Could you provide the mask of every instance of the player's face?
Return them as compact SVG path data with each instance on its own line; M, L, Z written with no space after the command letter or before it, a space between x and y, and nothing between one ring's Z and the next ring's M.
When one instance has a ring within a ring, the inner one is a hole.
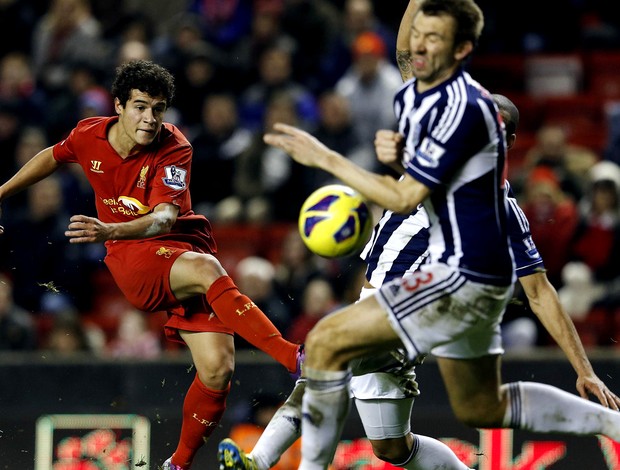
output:
M123 107L117 98L115 101L115 109L119 116L119 124L121 131L121 139L131 142L135 145L146 146L152 143L160 131L166 109L166 100L162 97L154 97L135 89L131 92L131 97Z
M410 39L411 64L413 75L418 79L418 91L424 91L435 86L449 78L460 64L461 54L455 53L454 35L456 27L455 19L447 15L429 16L419 12L414 19Z

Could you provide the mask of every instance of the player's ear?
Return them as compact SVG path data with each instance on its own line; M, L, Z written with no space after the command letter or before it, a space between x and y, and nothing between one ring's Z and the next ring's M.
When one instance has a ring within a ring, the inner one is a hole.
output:
M513 147L517 137L515 133L511 134L506 137L507 145L507 149L509 149Z
M468 40L466 41L461 41L456 47L454 53L454 58L459 61L463 60L473 51L474 47L473 43Z
M122 111L124 107L121 103L119 99L120 98L114 98L114 104L115 112L119 115Z

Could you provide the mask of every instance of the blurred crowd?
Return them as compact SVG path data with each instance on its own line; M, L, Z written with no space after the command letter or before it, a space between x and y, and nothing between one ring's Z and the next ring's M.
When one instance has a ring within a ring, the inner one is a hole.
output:
M405 1L327 0L0 0L0 26L6 39L0 45L0 181L4 181L40 150L64 138L81 118L114 113L109 88L116 66L131 59L151 59L169 68L177 80L177 94L165 119L180 127L194 146L192 197L195 210L208 216L216 226L290 224L291 230L271 254L251 253L234 264L234 275L241 289L259 304L286 336L300 343L318 320L341 304L356 301L365 266L354 257L333 262L309 254L294 228L299 207L312 190L331 181L327 174L300 166L262 141L263 132L278 120L306 128L329 146L373 172L391 172L376 162L372 145L375 129L394 127L392 97L402 80L393 60L396 32ZM161 334L161 321L121 303L117 306L112 328L83 320L97 310L106 286L102 245L70 245L63 234L71 214L95 215L91 191L77 168L68 168L3 203L1 223L7 231L0 240L0 350L88 351L116 356L155 357L167 347ZM561 128L543 125L512 183L531 224L532 233L554 283L587 345L613 345L620 337L620 173L613 147L605 155L571 144ZM507 13L490 0L479 0L487 19L479 53L565 52L583 48L620 49L620 30L608 2L537 2L535 16L522 6ZM549 344L519 292L507 315L507 344L518 348ZM548 22L547 7L551 16L563 10L563 21Z

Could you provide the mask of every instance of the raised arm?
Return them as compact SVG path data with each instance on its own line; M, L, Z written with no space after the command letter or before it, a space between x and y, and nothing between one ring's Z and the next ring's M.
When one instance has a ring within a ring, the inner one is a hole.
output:
M411 67L410 36L413 18L423 0L410 0L401 20L396 41L396 60L403 82L413 78Z
M620 409L620 398L610 391L594 372L572 321L561 305L556 291L543 271L518 278L529 301L531 309L566 355L578 376L576 387L580 395L587 399L589 394L595 395L602 405L616 410Z

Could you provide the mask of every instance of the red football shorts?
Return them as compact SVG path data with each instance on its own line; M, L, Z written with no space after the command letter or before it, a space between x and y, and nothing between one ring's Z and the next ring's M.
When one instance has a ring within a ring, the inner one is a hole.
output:
M119 241L109 244L105 262L118 286L130 303L140 310L151 312L167 311L168 317L165 328L167 338L174 341L183 342L177 330L201 332L217 332L233 334L233 330L225 326L212 311L204 294L181 302L176 299L170 287L170 271L173 264L180 255L188 251L206 252L189 243L170 240L135 240L130 241Z

